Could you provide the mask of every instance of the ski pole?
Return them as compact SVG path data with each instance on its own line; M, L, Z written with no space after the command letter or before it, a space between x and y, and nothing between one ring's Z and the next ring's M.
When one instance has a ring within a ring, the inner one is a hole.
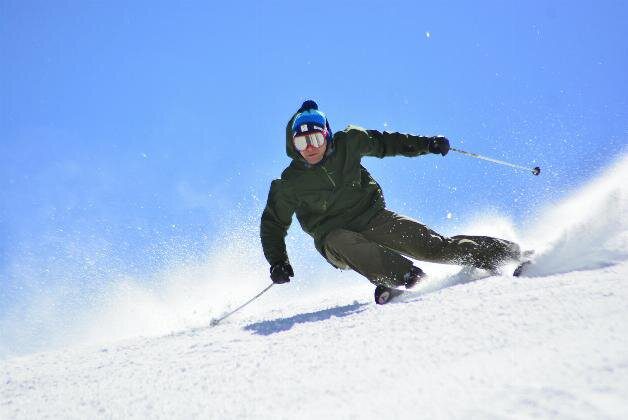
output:
M234 310L222 316L221 318L217 319L212 319L210 322L210 326L215 326L228 317L246 306L252 302L263 294L271 288L274 284L275 283L272 283L269 285L255 296L245 303L240 306Z
M469 156L499 164L507 166L532 172L533 175L537 176L540 174L541 170L539 166L532 168L518 165L499 160L487 157L477 154L454 148L450 148L450 150Z

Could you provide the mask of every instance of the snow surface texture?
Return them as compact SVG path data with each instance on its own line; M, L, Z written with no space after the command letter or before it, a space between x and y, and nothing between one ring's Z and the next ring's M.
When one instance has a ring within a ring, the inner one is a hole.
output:
M15 357L3 361L0 370L0 418L330 418L529 418L628 418L628 186L628 158L623 159L592 183L551 208L545 208L535 223L520 234L505 220L481 219L466 230L503 235L538 251L535 265L521 278L461 272L456 267L421 264L431 278L397 302L381 307L372 304L372 288L353 273L334 272L324 288L299 288L297 278L289 285L275 286L262 298L216 327L209 327L209 320L235 307L264 287L254 268L237 287L218 293L206 284L192 282L192 278L208 278L202 266L175 273L160 294L151 294L130 283L119 288L109 307L93 317L94 342L128 337L124 340ZM225 272L231 268L228 253L211 261L211 266ZM241 252L236 242L230 252Z

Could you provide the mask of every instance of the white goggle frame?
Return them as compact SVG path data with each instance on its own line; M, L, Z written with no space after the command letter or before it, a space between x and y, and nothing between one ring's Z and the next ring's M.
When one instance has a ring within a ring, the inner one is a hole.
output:
M294 137L294 144L295 148L299 151L303 151L307 148L308 144L312 145L313 147L318 148L322 146L325 142L325 136L321 131L317 131L301 135Z

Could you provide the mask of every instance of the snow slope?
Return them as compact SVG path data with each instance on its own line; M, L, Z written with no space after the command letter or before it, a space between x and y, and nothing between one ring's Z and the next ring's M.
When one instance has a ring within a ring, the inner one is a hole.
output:
M628 418L628 203L628 158L624 158L593 182L560 203L544 209L536 221L515 239L538 250L537 264L522 278L459 273L457 268L422 264L431 275L428 281L396 303L377 308L371 301L371 288L348 272L342 275L355 281L328 287L324 295L315 291L299 298L289 299L296 285L275 286L258 301L217 327L209 327L209 315L203 325L156 337L147 336L13 358L3 361L0 370L0 417L5 418L354 418L613 418ZM266 285L257 283L235 297L225 297L233 307ZM486 220L482 231L497 229L498 224ZM212 311L213 317L227 309L223 304Z

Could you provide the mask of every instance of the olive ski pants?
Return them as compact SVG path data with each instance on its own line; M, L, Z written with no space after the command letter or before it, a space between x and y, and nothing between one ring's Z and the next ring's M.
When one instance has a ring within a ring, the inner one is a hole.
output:
M472 236L460 235L449 238L441 235L416 221L384 209L374 217L363 231L357 232L344 229L337 229L330 232L324 240L324 251L329 262L336 267L342 269L352 269L366 277L374 284L397 287L405 284L404 276L414 265L405 255L415 259L431 262L474 266L482 269L493 270L503 263L521 258L519 245L509 241L485 236Z

